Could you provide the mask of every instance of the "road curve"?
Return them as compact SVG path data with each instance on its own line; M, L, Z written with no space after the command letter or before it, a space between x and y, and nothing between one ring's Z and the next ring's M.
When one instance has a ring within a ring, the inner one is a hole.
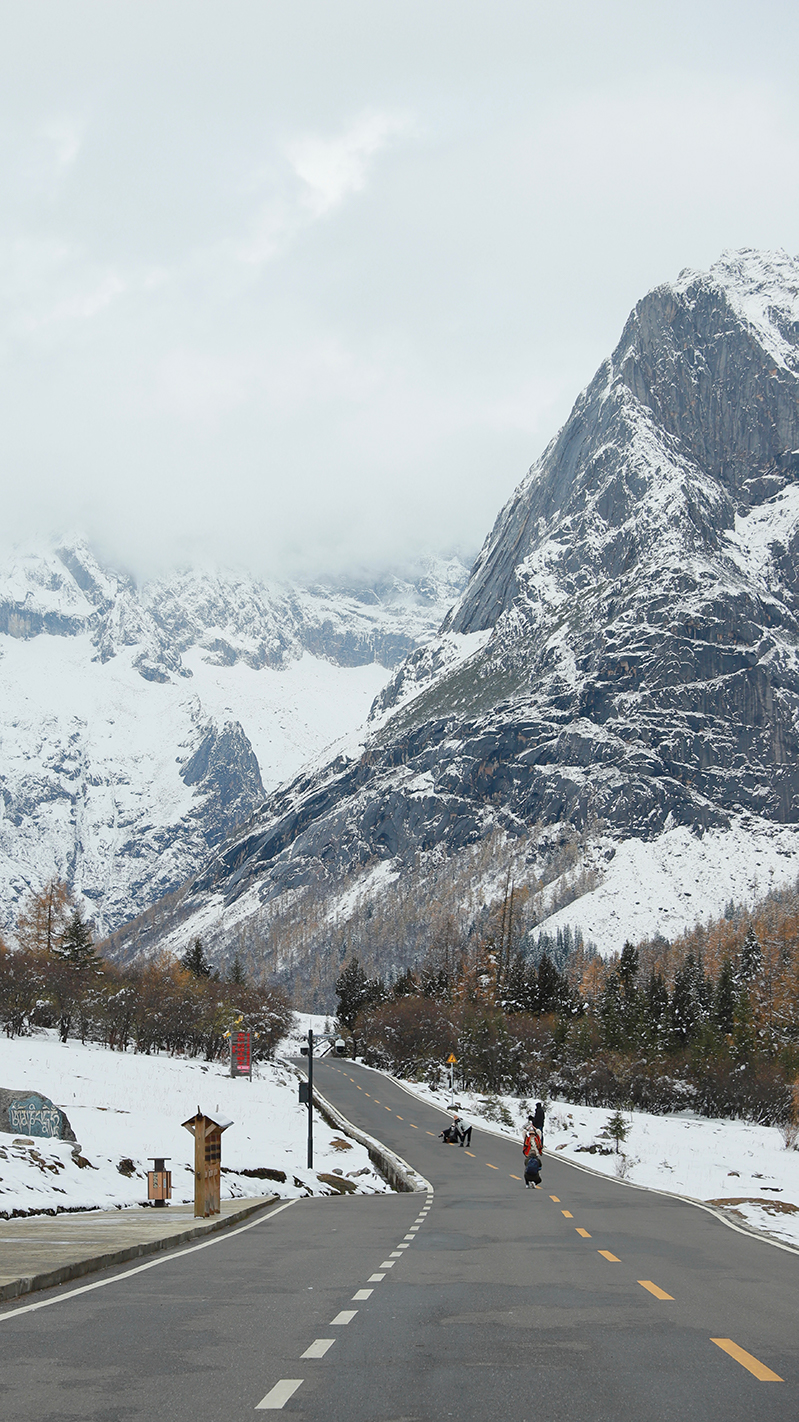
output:
M199 1250L186 1249L140 1272L110 1272L93 1291L52 1291L37 1310L0 1310L4 1419L88 1419L92 1422L215 1422L276 1410L319 1422L438 1422L439 1418L582 1422L751 1421L765 1414L779 1422L799 1416L798 1257L728 1229L718 1219L681 1201L627 1188L547 1156L542 1190L522 1188L519 1149L504 1139L475 1132L471 1152L439 1143L444 1116L381 1075L339 1060L324 1060L314 1067L319 1090L359 1127L382 1140L431 1181L435 1194L304 1200Z

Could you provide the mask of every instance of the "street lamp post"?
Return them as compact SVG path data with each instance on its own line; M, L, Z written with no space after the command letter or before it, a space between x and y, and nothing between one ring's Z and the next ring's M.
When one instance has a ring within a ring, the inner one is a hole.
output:
M299 1100L301 1104L306 1104L308 1113L307 1140L307 1165L310 1170L313 1166L313 1068L315 1037L312 1027L307 1033L307 1046L300 1047L300 1054L308 1057L308 1076L306 1082L300 1082ZM321 1040L325 1041L332 1040L334 1044L334 1049L337 1055L343 1055L345 1051L345 1042L334 1034L321 1034Z

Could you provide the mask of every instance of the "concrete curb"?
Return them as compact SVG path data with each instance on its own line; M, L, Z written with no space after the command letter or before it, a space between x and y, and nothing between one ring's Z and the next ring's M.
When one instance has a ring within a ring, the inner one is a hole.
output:
M404 1160L378 1140L357 1127L332 1105L314 1086L313 1096L314 1102L323 1117L329 1124L351 1136L366 1148L370 1159L394 1190L398 1192L432 1192L433 1188L427 1180ZM306 1074L292 1062L284 1058L281 1062L301 1080L307 1080Z
M29 1293L55 1287L66 1282L109 1267L114 1267L144 1256L168 1250L202 1236L219 1232L258 1212L272 1207L281 1197L272 1196L227 1215L162 1238L74 1261L37 1275L23 1277L0 1286L0 1302L9 1301Z

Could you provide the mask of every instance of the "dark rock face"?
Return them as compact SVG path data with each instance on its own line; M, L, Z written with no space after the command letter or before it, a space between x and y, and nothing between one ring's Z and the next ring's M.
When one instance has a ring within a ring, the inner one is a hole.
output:
M440 844L451 851L502 824L511 832L538 822L602 823L621 834L648 837L672 822L697 828L726 825L741 810L778 822L799 822L799 575L799 262L781 254L729 253L707 274L687 273L643 299L629 318L617 348L577 401L569 420L499 515L460 601L446 619L438 639L408 656L374 706L372 730L360 759L336 762L270 798L251 833L224 852L195 884L198 903L211 888L233 898L257 881L264 897L316 879L333 885L343 870L389 856L409 865L415 852Z
M207 844L212 847L226 837L232 826L244 822L265 796L257 759L249 740L238 722L228 722L220 729L213 724L208 727L197 749L180 771L184 784L197 788L195 792L200 799L194 815L200 823Z

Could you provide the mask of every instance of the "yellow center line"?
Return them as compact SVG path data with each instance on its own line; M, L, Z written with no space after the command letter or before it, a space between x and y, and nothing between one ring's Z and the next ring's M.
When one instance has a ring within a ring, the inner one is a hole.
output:
M360 1090L364 1090L358 1085L357 1084L357 1089Z
M639 1285L646 1289L655 1297L661 1300L669 1300L673 1301L673 1297L651 1281L639 1280Z
M365 1094L369 1097L370 1097L370 1093L366 1092Z
M430 1136L432 1136L435 1134L429 1130L425 1132Z
M520 1181L523 1178L518 1176L511 1173L509 1177Z
M375 1104L380 1104L377 1098L373 1098L375 1102Z
M470 1155L473 1158L475 1158L474 1153L464 1147L465 1151L465 1153Z
M397 1114L397 1119L401 1120L401 1122L404 1118Z
M590 1233L583 1228L577 1227L576 1231L581 1237L586 1238L591 1238Z
M391 1110L390 1106L384 1106L384 1110L385 1109L389 1111ZM378 1102L377 1104L379 1104Z
M414 1129L418 1129L418 1127L413 1123L409 1123L410 1127Z
M598 1253L604 1258L610 1262L621 1262L620 1259L609 1251L605 1250L599 1250Z
M785 1380L763 1364L752 1355L741 1348L730 1339L714 1338L710 1340L753 1374L757 1378L762 1381L783 1381Z
M563 1211L562 1209L562 1214L567 1218L573 1218L573 1214L569 1211L564 1209Z
M550 1198L553 1202L560 1203L560 1198L554 1195L551 1195Z
M487 1167L497 1170L500 1169L490 1163L486 1163Z

